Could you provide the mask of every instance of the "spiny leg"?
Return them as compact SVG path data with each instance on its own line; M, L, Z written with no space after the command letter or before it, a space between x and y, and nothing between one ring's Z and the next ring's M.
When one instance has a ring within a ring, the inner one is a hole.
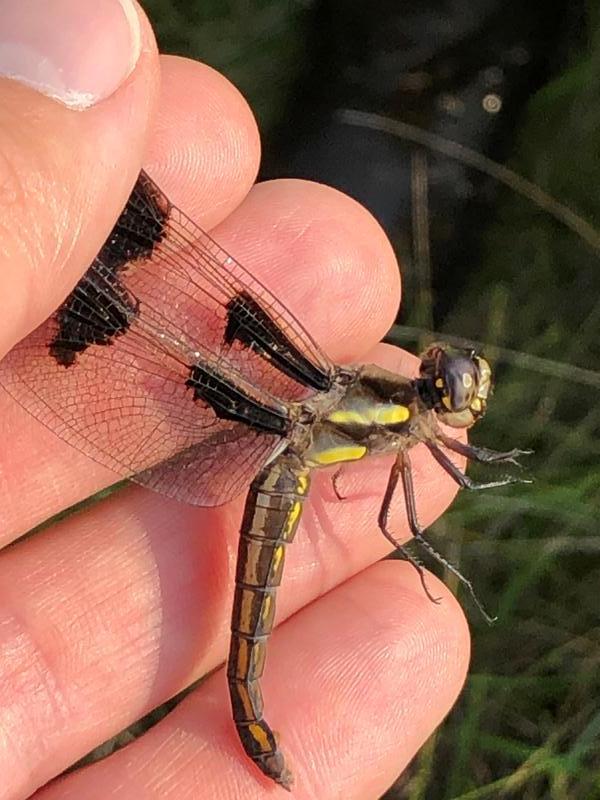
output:
M426 445L435 459L460 487L472 490L482 490L500 487L517 483L531 483L530 480L512 476L505 476L499 480L483 483L475 482L460 470L451 460L439 447L435 442L425 441ZM498 461L505 461L508 459L495 459Z
M384 497L378 517L378 521L379 527L384 536L388 539L405 560L409 562L416 570L419 575L423 589L428 598L434 603L438 604L441 599L433 596L428 588L425 576L425 572L422 565L403 544L399 543L388 527L390 508L397 485L400 478L402 453L400 451L391 469ZM406 499L407 507L410 500ZM414 505L414 495L412 501Z
M478 598L471 582L455 566L439 553L435 549L424 537L423 530L419 524L416 511L416 507L410 460L407 453L400 453L397 462L401 473L409 524L415 540L430 556L457 578L468 591L473 601L486 621L490 624L494 622L496 618L490 616Z
M231 643L227 669L227 675L235 725L242 744L247 754L264 774L289 791L293 782L293 777L278 746L276 735L263 718L263 701L259 681L264 669L267 639L272 630L275 608L275 595L282 578L285 550L285 546L293 540L302 511L302 505L309 488L308 470L284 454L262 470L253 483L247 499L241 528L236 575L236 585L231 627Z
M446 448L471 460L481 463L510 463L520 467L521 465L518 460L520 456L533 454L533 450L523 450L516 448L504 452L476 446L464 443L453 438L438 430L437 437L443 444Z

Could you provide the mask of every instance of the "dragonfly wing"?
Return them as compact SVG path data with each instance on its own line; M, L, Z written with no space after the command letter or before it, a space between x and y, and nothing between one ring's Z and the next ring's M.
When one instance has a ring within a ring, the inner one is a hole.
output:
M243 493L249 486L260 466L265 463L280 444L271 438L238 424L230 430L220 430L214 435L178 453L168 460L133 476L134 481L154 490L183 502L205 506L219 505Z
M7 355L0 365L0 384L27 410L66 441L121 475L132 477L158 491L200 505L217 505L242 492L290 429L289 403L329 387L334 369L305 330L271 293L170 202L147 176L142 174L112 233L97 258L56 313Z
M193 399L193 390L186 386L186 371L158 350L152 353L149 344L133 331L115 341L110 347L92 346L81 357L81 368L65 368L49 356L49 345L56 331L56 319L51 319L14 348L0 364L0 383L25 409L64 440L121 476L133 478L159 492L200 505L220 504L241 493L281 439L276 435L258 431L239 421L219 418L211 406ZM186 467L178 479L173 475L176 462ZM193 469L190 464L191 453L203 461Z

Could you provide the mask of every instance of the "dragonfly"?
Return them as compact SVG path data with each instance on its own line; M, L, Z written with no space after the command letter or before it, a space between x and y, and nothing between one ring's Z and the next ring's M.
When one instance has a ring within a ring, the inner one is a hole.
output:
M467 429L485 414L493 379L488 361L475 352L433 343L421 356L418 377L405 377L373 365L342 366L333 364L297 318L258 280L168 199L146 172L141 172L127 203L101 251L63 303L49 319L10 351L0 364L0 385L38 420L71 445L118 474L180 501L202 506L221 505L247 491L239 538L227 673L233 720L245 753L264 775L289 790L294 776L265 717L260 683L265 665L267 640L273 628L277 588L281 583L287 546L294 540L314 470L358 461L372 454L395 454L378 518L380 531L418 571L427 592L421 564L389 530L389 512L396 491L403 491L409 524L415 540L457 575L472 593L471 583L428 544L417 517L409 451L420 441L460 487L471 489L496 487L522 480L511 475L488 483L475 483L452 462L447 450L481 463L515 463L526 451L515 448L505 453L469 445L449 435L441 425Z

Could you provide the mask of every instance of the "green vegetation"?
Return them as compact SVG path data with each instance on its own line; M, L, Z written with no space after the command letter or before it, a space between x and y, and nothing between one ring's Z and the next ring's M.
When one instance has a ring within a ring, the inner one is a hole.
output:
M296 0L292 3L276 0L142 0L142 5L153 23L162 52L188 56L207 63L226 75L242 92L250 104L262 130L278 121L278 115L292 82L307 66L303 34L311 4L310 0Z
M598 590L600 575L598 514L600 510L600 254L530 202L508 190L503 190L493 227L484 234L484 256L447 321L443 332L487 343L486 351L496 363L497 389L486 420L473 434L472 440L502 449L515 442L536 452L526 463L536 483L491 494L461 495L437 526L439 547L460 563L500 621L490 629L471 612L474 640L471 674L460 702L387 799L486 800L503 798L566 800L600 798L600 669L600 636ZM508 165L594 224L600 220L600 161L598 157L600 17L590 18L590 47L576 57L571 67L532 99Z

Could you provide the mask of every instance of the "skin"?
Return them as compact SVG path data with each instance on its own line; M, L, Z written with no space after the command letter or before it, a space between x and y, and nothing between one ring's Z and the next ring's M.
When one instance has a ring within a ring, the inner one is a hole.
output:
M220 665L226 656L235 554L243 497L216 509L191 508L133 486L11 547L6 547L31 527L115 481L116 476L70 448L0 392L1 453L0 588L0 770L3 799L198 798L252 798L290 796L264 779L244 757L231 722L224 673L221 668L167 718L125 749L86 769L56 778L69 765L195 679ZM0 344L3 353L54 310L96 254L123 205L142 163L167 193L273 290L298 316L331 357L339 361L371 360L413 374L415 357L376 344L394 318L399 298L398 270L391 247L374 219L352 200L325 186L290 180L252 186L259 161L259 140L254 120L244 100L225 79L204 65L156 54L150 30L146 26L144 53L130 77L114 95L86 112L73 112L11 81L0 81L1 289L3 302ZM295 778L294 798L375 798L385 791L448 712L463 685L469 657L468 630L453 595L431 575L428 582L440 605L429 602L412 567L400 562L375 563L389 550L375 523L391 460L378 458L344 470L338 484L347 500L336 500L329 473L318 474L295 544L290 548L264 682L267 717L278 731ZM451 501L456 487L426 453L416 450L413 457L419 512L425 526L438 517ZM409 538L401 496L390 519L400 538Z

